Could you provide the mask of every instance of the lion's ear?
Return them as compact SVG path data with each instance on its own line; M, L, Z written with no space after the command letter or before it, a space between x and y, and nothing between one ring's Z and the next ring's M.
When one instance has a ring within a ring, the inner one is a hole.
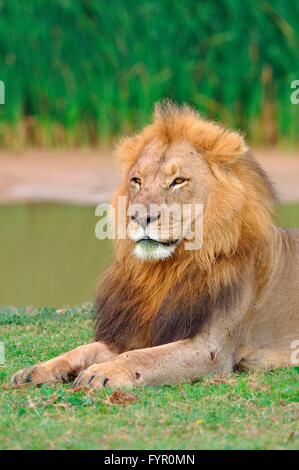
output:
M202 154L211 162L228 164L234 162L241 156L246 154L249 149L242 135L236 131L231 131L225 128L217 122L210 121L201 116L197 111L186 105L179 105L167 99L155 104L153 128L157 137L158 136L168 143L179 139L185 139L192 143L198 151Z
M210 149L205 152L205 156L208 161L215 163L221 163L230 164L234 163L241 157L247 154L249 150L249 148L241 134L235 131L223 130L217 137L213 143Z

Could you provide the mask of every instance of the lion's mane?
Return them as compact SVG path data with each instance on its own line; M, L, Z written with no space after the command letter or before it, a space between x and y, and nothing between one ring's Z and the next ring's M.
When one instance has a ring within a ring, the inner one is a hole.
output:
M157 345L195 336L210 318L215 309L226 312L232 307L243 291L242 273L251 262L255 264L257 290L262 288L268 274L268 266L258 254L268 247L272 231L271 211L276 198L274 189L263 170L252 156L242 136L237 132L230 131L215 123L204 119L196 112L186 106L180 107L168 102L156 106L153 122L137 135L124 139L118 149L123 171L123 182L115 196L127 194L127 180L129 172L136 162L145 146L154 139L170 144L175 141L185 139L191 143L208 163L217 183L208 204L204 218L203 248L195 251L186 251L180 245L173 257L165 261L153 262L141 262L132 255L132 240L118 240L115 245L115 261L104 275L98 291L96 303L96 340L103 341L120 351Z

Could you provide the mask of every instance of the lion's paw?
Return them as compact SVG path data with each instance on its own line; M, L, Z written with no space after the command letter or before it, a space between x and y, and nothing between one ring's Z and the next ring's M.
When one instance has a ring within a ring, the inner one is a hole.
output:
M11 380L12 384L16 386L21 385L27 383L27 384L38 385L52 383L66 383L71 381L74 379L74 375L67 361L60 361L54 362L50 361L47 363L42 363L32 367L24 369L19 371L14 374Z
M103 388L130 387L136 385L136 377L128 370L124 368L118 367L112 363L107 363L105 364L95 364L80 373L74 383L74 387L87 386L91 388L95 388L99 389Z

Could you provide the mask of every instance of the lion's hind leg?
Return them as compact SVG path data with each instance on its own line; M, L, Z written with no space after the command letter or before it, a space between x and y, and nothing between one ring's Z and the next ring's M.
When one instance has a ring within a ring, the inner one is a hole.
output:
M285 347L283 348L266 348L260 348L250 352L247 356L242 359L238 365L238 369L243 370L266 369L270 370L273 369L293 366L292 359L293 349Z

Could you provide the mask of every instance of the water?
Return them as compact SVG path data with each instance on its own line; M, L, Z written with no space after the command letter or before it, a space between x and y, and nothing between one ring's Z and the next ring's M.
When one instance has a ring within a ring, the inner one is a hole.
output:
M96 286L100 275L110 262L112 256L111 241L99 241L95 236L95 226L98 219L94 216L94 207L86 207L51 204L34 204L36 205L0 206L0 305L24 306L31 305L36 307L47 306L62 307L70 305L74 306L93 299ZM295 204L284 205L278 217L278 223L285 226L299 227L299 205Z
M7 305L19 306L32 305L37 307L44 306L64 307L68 305L77 305L92 299L99 276L111 260L111 242L99 240L95 237L94 229L98 219L94 214L94 208L87 207L47 204L34 204L36 205L0 206L0 306Z

